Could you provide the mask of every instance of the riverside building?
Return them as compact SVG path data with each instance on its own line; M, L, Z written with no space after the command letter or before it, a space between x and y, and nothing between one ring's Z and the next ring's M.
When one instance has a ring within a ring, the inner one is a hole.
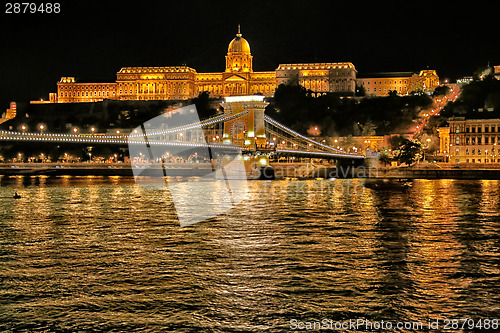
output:
M440 152L449 163L500 163L500 119L466 119L462 117L449 118L449 127L443 127L438 129L440 140Z

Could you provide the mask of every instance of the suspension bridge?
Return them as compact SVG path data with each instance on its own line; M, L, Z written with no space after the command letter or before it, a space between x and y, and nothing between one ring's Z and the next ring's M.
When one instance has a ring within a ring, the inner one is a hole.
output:
M149 147L154 147L157 151L172 152L193 151L198 148L208 148L226 152L239 152L249 156L266 156L271 158L288 157L295 159L308 158L343 161L362 161L365 157L359 154L348 153L311 139L281 124L263 113L268 103L264 102L264 96L234 96L225 98L221 105L224 110L222 114L200 121L197 117L196 111L189 107L179 108L185 113L173 111L145 123L127 133L112 135L101 133L77 134L17 131L0 130L0 142L59 143L69 143L95 145L101 144L133 147L145 144ZM139 156L129 156L133 159Z

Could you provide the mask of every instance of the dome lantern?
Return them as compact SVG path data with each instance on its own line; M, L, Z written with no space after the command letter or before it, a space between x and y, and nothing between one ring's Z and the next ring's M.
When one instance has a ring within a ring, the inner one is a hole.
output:
M250 50L250 46L247 40L243 38L240 29L240 25L238 25L238 30L236 36L229 44L228 48L228 52L226 56L226 72L252 72L252 56Z

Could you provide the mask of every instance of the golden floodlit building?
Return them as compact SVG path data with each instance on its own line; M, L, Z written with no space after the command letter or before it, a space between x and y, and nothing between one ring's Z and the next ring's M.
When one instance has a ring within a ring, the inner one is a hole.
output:
M500 119L467 119L463 117L455 117L448 119L449 127L443 127L438 129L440 140L440 154L445 157L445 160L451 163L500 163Z
M280 64L275 71L253 72L253 58L248 41L243 37L238 26L238 32L233 40L229 44L225 61L225 72L199 73L194 69L186 66L152 67L123 67L117 74L116 82L110 83L91 83L79 82L73 77L62 77L57 84L57 94L50 94L49 103L64 103L97 102L105 99L126 100L184 100L198 96L202 92L208 92L215 97L222 97L261 94L265 96L272 96L277 86L282 83L297 83L319 94L334 92L353 94L355 90L357 72L352 63Z
M285 84L296 83L317 94L325 94L329 92L352 93L355 91L356 83L356 77L357 71L352 63L348 62L344 63L316 63L294 64L280 64L276 71L276 85Z
M408 72L391 72L367 74L357 78L357 82L359 86L363 86L367 95L376 96L387 96L392 91L396 91L398 95L406 95L414 91L421 91L425 93L429 92L433 92L435 88L439 85L439 78L435 70L422 70L418 73Z

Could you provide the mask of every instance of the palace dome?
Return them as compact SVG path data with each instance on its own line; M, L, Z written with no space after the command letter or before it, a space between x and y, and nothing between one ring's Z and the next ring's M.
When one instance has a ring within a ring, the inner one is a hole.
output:
M238 26L238 33L237 33L235 38L230 42L228 49L228 53L246 53L250 54L250 46L247 40L243 38L239 28Z

